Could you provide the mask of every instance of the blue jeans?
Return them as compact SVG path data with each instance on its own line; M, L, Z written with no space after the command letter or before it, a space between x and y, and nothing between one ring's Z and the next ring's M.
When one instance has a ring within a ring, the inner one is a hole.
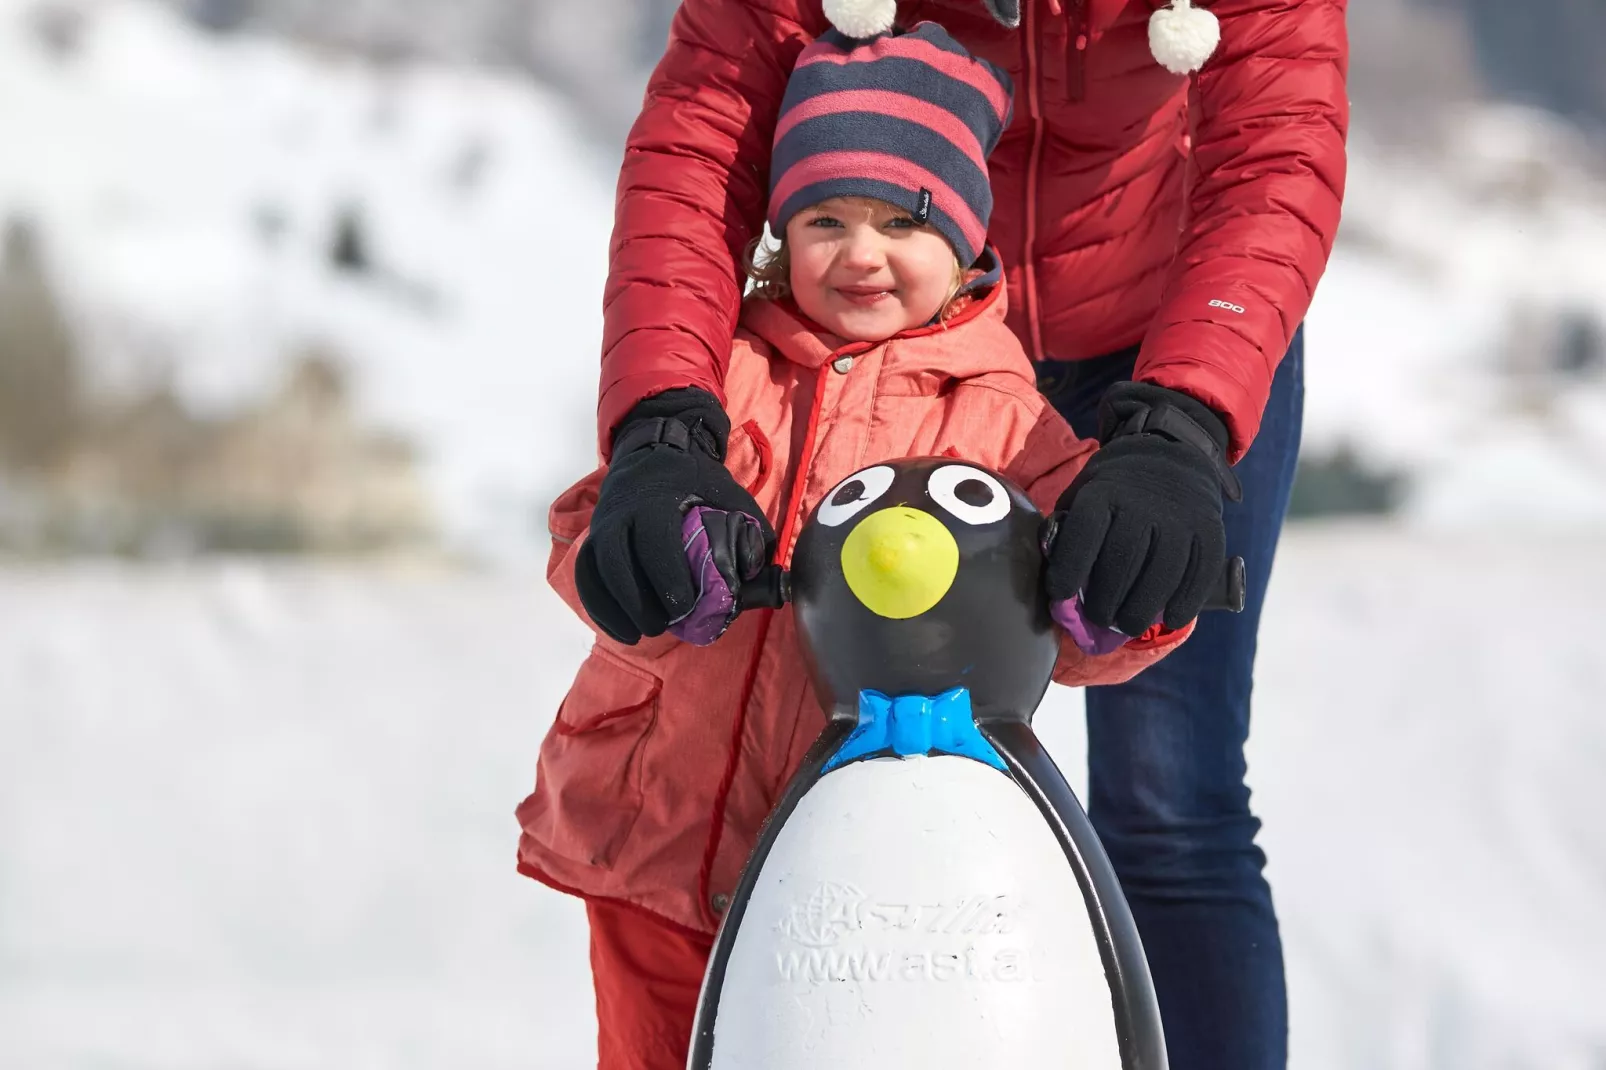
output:
M1292 483L1301 434L1303 401L1303 328L1278 368L1259 434L1236 470L1244 485L1243 501L1224 507L1228 550L1246 560L1247 604L1242 614L1206 613L1191 638L1169 657L1126 684L1087 689L1089 814L1120 878L1148 954L1164 1024L1171 1070L1285 1070L1287 1055L1287 1008L1281 940L1260 849L1253 842L1261 823L1250 811L1244 750L1249 728L1253 665L1261 610ZM1135 350L1079 362L1039 365L1039 387L1081 436L1096 435L1098 401L1111 382L1131 378Z

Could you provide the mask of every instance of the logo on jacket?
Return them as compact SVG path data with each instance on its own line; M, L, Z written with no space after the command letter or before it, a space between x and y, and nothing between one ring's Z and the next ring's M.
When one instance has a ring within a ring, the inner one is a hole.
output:
M1221 308L1239 314L1244 314L1246 309L1242 306L1218 299L1213 299L1207 303L1210 307Z

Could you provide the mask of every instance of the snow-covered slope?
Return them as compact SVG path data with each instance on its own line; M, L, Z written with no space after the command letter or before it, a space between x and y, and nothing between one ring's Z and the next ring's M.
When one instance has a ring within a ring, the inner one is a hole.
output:
M513 873L514 807L530 787L538 743L584 649L586 633L541 585L488 577L429 578L235 565L149 572L0 571L0 1064L37 1070L149 1070L517 1067L560 1070L586 1065L593 1037L582 913L575 903ZM1294 1070L1598 1070L1606 1053L1606 984L1598 965L1606 940L1606 783L1605 684L1606 560L1588 540L1507 541L1358 528L1291 534L1266 616L1250 769L1290 958ZM1075 782L1084 780L1078 693L1056 688L1038 718L1040 732Z
M0 1066L38 1070L263 1068L570 1068L582 1065L591 1034L582 911L515 874L513 807L529 789L537 745L584 647L585 630L542 587L489 579L426 580L226 567L201 571L5 573L0 584L0 899Z
M520 80L424 66L377 67L264 39L210 37L143 0L94 0L76 53L54 59L30 27L30 1L0 0L0 144L0 214L34 213L101 380L119 381L170 364L188 398L215 406L262 390L301 342L328 340L355 363L364 412L412 435L423 447L435 500L455 545L507 561L540 560L539 522L545 499L589 466L613 165L584 148L561 103ZM1606 385L1575 382L1542 407L1514 405L1512 381L1498 370L1525 336L1517 319L1571 307L1606 323L1606 184L1576 163L1565 131L1526 111L1471 111L1458 137L1408 160L1354 137L1344 234L1311 312L1308 334L1307 445L1318 453L1349 440L1368 461L1414 474L1409 515L1434 526L1606 524ZM328 264L335 218L349 204L360 208L378 268L371 276L342 275Z
M79 51L56 59L40 45L22 0L0 0L0 145L0 217L23 212L35 218L101 380L121 383L170 365L185 396L202 405L225 405L265 389L299 344L327 342L353 363L362 413L412 435L422 445L441 514L458 546L513 558L532 552L547 498L591 463L601 300L613 183L582 148L561 104L522 81L419 66L381 69L268 41L203 36L164 8L132 0L89 3ZM341 274L329 265L336 218L349 205L360 209L377 270L366 277Z
M1307 327L1306 449L1322 453L1346 442L1371 463L1412 475L1407 515L1422 525L1475 530L1488 525L1601 529L1606 523L1606 383L1600 370L1574 377L1544 368L1558 316L1572 315L1606 333L1606 177L1590 169L1576 134L1533 111L1496 106L1470 110L1457 122L1455 134L1409 158L1380 148L1359 131L1351 140L1349 179L1338 245L1312 305Z

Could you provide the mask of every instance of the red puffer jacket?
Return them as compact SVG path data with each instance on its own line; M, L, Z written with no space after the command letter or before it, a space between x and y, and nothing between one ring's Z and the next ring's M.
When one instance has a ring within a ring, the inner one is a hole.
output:
M1019 29L999 27L979 0L901 0L899 24L936 20L966 47L1011 71L1016 87L1015 119L990 161L996 203L989 239L1002 253L1016 302L1009 323L1034 359L1082 359L1143 342L1136 376L1202 399L1226 417L1236 460L1254 437L1276 368L1325 268L1340 215L1347 129L1345 0L1194 0L1220 20L1221 45L1193 78L1166 72L1150 54L1146 24L1163 0L1025 0ZM819 0L684 0L627 146L620 178L607 288L599 417L603 456L613 427L638 400L671 387L696 386L720 395L741 298L740 253L764 225L769 154L780 101L798 52L827 26Z

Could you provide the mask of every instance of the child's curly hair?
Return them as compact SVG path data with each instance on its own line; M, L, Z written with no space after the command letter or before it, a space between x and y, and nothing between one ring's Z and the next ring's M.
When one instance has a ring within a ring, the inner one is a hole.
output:
M753 294L765 300L778 300L790 294L790 260L789 249L783 237L775 249L766 250L764 246L764 235L760 234L749 242L746 248L743 261L744 272L753 283Z
M746 275L753 283L752 295L765 300L778 300L790 295L790 254L784 236L773 249L765 249L764 235L760 235L749 242L744 253L743 268ZM949 293L938 313L938 321L944 323L961 309L965 303L961 292L964 282L965 272L955 257L953 278Z

